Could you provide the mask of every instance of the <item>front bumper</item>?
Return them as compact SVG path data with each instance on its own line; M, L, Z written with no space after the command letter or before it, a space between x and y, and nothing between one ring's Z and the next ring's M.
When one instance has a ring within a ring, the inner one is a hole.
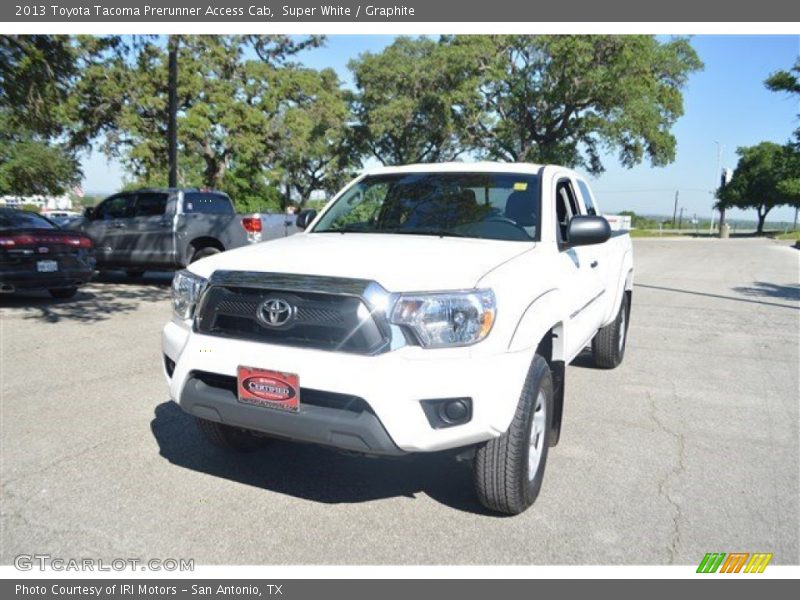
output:
M164 354L175 365L165 370L172 399L177 400L185 411L199 417L299 440L321 443L346 449L383 454L403 452L428 452L460 447L485 441L502 434L511 422L532 357L532 351L508 352L487 356L473 356L469 348L427 350L416 347L405 347L376 356L366 356L274 345L202 335L190 331L182 324L170 321L163 330L162 347ZM299 374L301 388L362 398L370 408L357 417L304 404L301 390L301 412L289 413L239 403L234 392L229 390L225 396L195 383L194 373L201 372L235 377L240 365ZM436 429L432 427L420 401L455 397L472 398L472 419L461 425Z

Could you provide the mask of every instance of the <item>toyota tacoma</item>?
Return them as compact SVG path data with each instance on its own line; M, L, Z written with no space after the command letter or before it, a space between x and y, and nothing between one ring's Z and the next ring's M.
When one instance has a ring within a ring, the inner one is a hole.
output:
M172 398L191 416L211 443L228 449L253 450L272 437L319 444L370 456L445 451L472 460L475 487L479 502L493 511L517 515L533 504L541 487L549 448L559 441L565 402L565 366L590 345L596 366L614 369L624 358L633 280L632 244L626 232L612 232L584 178L567 168L528 164L448 163L377 168L353 180L318 213L305 210L296 221L303 233L205 258L177 273L172 286L173 316L162 332L163 363Z

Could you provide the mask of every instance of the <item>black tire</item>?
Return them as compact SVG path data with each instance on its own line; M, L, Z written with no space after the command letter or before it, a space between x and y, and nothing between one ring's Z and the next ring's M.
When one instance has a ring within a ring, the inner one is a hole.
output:
M228 450L233 450L241 452L251 452L263 447L266 443L268 438L261 436L247 430L196 417L196 424L205 437L212 445Z
M221 252L221 250L214 247L208 246L197 249L191 257L190 264L195 262L203 258L217 254Z
M537 354L534 358L528 372L512 423L504 434L477 448L473 466L474 484L480 503L490 510L511 515L521 514L534 503L540 491L545 471L552 425L554 390L552 376L546 360ZM536 439L539 457L534 473L529 475L529 450L534 417L540 410L545 412L537 422L543 429Z
M592 348L594 361L597 367L605 369L614 369L623 362L627 340L627 333L630 316L628 294L626 293L623 297L619 312L613 322L599 330L592 341Z
M143 277L145 270L143 269L129 269L125 271L128 278L137 279Z
M60 299L69 299L75 296L78 290L78 287L70 287L66 288L57 288L48 290L50 294L53 298Z

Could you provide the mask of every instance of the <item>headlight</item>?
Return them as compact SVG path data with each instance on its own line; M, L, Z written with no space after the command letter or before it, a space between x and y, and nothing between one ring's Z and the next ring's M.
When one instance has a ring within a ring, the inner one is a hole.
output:
M394 306L391 317L392 323L409 328L422 346L430 348L437 347L458 346L474 344L484 339L491 329L495 319L496 309L495 295L489 289L459 292L401 295Z
M206 282L206 279L198 276L187 270L181 270L176 273L172 282L171 290L173 310L176 316L183 320L192 319L195 306L201 292Z

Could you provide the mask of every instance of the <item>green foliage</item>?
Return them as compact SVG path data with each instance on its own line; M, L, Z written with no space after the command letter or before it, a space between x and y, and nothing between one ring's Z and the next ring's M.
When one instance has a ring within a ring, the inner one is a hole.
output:
M3 135L2 114L0 112L0 194L8 194L16 196L43 195L59 195L78 182L80 177L80 170L77 158L62 146L38 139L30 134Z
M63 108L71 88L71 84L77 72L76 53L68 37L49 35L26 36L14 35L1 35L0 40L0 102L8 129L22 129L46 137L57 136L64 132L67 125Z
M0 146L4 146L3 184L25 189L63 190L80 177L76 153L100 141L105 155L123 161L131 186L164 186L167 182L168 45L175 44L178 52L178 141L180 186L217 188L230 194L240 210L282 209L291 204L304 205L313 191L333 194L369 156L387 164L452 160L464 155L499 160L553 162L601 172L600 150L616 150L623 165L632 166L646 159L658 166L674 160L675 140L669 130L683 111L681 91L689 74L703 66L686 39L659 42L654 36L443 36L440 40L400 38L380 53L367 53L350 62L357 93L346 92L332 70L316 71L291 62L298 51L322 45L322 37L297 38L275 35L179 35L168 37L144 36L0 36ZM42 175L36 182L28 168L38 159Z
M779 92L786 92L796 96L800 95L800 59L798 59L790 71L783 70L772 74L765 82L768 89ZM800 150L800 127L794 133L796 145Z
M631 216L631 227L638 229L652 229L660 227L658 221L650 218L638 215L632 211L625 210L618 213L621 216Z
M34 195L60 195L79 180L81 174L77 157L67 138L70 124L64 108L77 71L77 52L66 36L32 36L2 35L0 39L0 193L19 196Z
M452 160L463 151L456 129L456 115L452 107L458 103L463 78L454 68L449 56L449 46L424 38L413 39L401 37L378 54L366 53L349 63L357 89L354 105L356 124L354 130L355 142L361 151L385 164L403 164Z
M763 142L755 146L738 148L737 153L740 158L730 184L718 190L719 205L724 208L736 207L743 209L756 209L758 216L757 233L762 233L765 219L770 210L776 206L788 204L796 206L800 206L800 160L797 149L789 145L784 146L770 142Z
M290 199L293 190L301 208L314 190L320 190L330 195L337 191L360 163L359 155L352 146L348 126L350 118L348 96L342 89L336 73L330 69L319 71L308 69L293 68L285 71L284 76L289 87L288 95L295 100L284 108L277 118L277 128L282 134L280 149L275 158L275 165L289 189L286 200Z
M350 163L343 158L347 103L334 73L299 68L287 59L304 48L320 45L322 38L312 37L297 41L285 36L171 36L178 49L178 100L179 186L218 188L229 193L241 210L279 208L285 203L275 189L279 180L301 195L316 189L331 189L341 183L341 167ZM158 39L144 38L120 51L117 47L105 51L105 62L89 66L82 81L76 112L87 115L86 137L105 134L104 152L122 160L136 185L165 185L167 181L166 146L168 107L167 49ZM246 58L245 49L252 48L258 58Z
M41 211L40 207L38 205L34 204L25 203L20 206L21 210L24 210L32 212L40 213Z
M468 36L451 38L446 42L458 55L454 60L459 70L470 72L476 91L458 111L466 134L465 143L481 157L494 160L545 162L585 168L592 173L602 173L601 150L617 150L621 164L629 168L648 158L653 166L662 166L674 161L676 142L669 129L683 113L682 89L691 73L702 68L702 64L687 39L680 38L661 43L653 36L605 35L552 36L502 35L498 36Z

